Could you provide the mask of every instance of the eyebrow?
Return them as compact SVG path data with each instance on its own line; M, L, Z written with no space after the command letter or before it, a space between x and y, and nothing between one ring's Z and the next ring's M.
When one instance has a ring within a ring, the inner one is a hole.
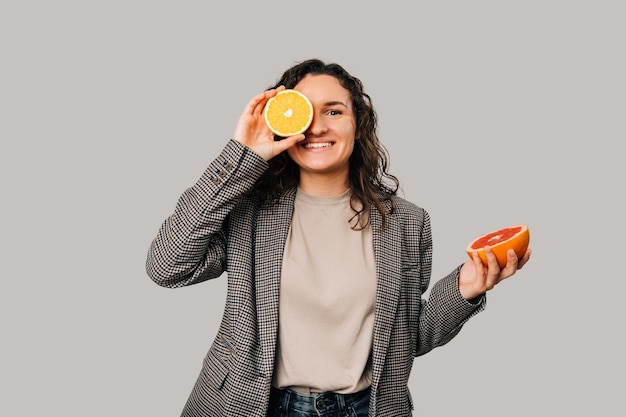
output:
M348 105L340 101L329 101L324 104L324 106L328 106L341 105L345 107L345 108L349 108Z

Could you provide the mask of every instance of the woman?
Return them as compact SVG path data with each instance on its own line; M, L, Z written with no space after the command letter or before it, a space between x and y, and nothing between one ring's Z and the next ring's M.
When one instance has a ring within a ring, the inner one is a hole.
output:
M407 383L414 358L450 341L469 318L485 307L485 293L524 265L530 257L530 250L519 260L511 250L506 267L500 269L492 252L486 247L489 261L487 267L475 256L434 284L427 301L421 297L429 285L432 255L431 229L427 212L397 196L398 180L387 172L387 154L377 138L377 116L360 81L340 66L312 59L288 69L274 87L254 97L244 109L231 139L198 181L181 195L174 213L165 220L149 250L146 271L157 284L171 288L189 285L228 274L228 293L222 321L182 416L318 416L336 417L353 416L410 416L413 406ZM284 88L295 88L310 98L314 108L313 122L305 133L277 141L265 124L262 112L267 100Z

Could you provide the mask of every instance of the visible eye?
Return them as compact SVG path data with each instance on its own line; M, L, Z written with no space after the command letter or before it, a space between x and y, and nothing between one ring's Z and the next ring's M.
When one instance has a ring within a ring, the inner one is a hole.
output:
M337 115L341 115L343 113L339 110L335 109L329 109L327 112L327 114L333 116Z

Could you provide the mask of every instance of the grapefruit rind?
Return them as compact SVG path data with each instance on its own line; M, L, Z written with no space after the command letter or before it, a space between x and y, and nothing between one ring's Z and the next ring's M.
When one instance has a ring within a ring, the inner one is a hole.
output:
M279 92L274 96L269 99L264 108L264 120L269 129L276 135L282 137L288 137L303 133L307 130L312 122L313 116L313 106L309 99L302 93L293 89L286 89ZM289 125L287 129L275 126L270 119L272 112L282 113L286 116L282 120L283 124ZM281 102L281 96L285 94L290 95L298 100L295 112L292 107L288 106ZM290 118L294 116L300 116L299 111L305 109L308 113L306 121L297 123L288 123Z
M513 249L519 259L523 257L529 245L530 239L530 234L528 226L524 224L520 224L503 228L480 236L467 245L466 251L471 260L473 252L477 252L484 265L487 265L487 259L484 250L484 245L489 245L497 258L500 268L505 268L507 261L507 253L509 249ZM490 239L496 243L489 244ZM476 246L477 243L482 243L478 246Z

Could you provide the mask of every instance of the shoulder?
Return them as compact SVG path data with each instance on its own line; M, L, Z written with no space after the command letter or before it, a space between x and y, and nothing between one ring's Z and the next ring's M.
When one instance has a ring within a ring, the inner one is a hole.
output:
M392 213L401 216L427 216L427 211L422 207L410 201L396 195L392 197L393 204L395 206Z
M430 218L427 210L420 206L399 196L393 196L392 201L394 206L390 213L390 219L398 223L403 230L415 232L415 231L420 229L421 233L430 231Z

